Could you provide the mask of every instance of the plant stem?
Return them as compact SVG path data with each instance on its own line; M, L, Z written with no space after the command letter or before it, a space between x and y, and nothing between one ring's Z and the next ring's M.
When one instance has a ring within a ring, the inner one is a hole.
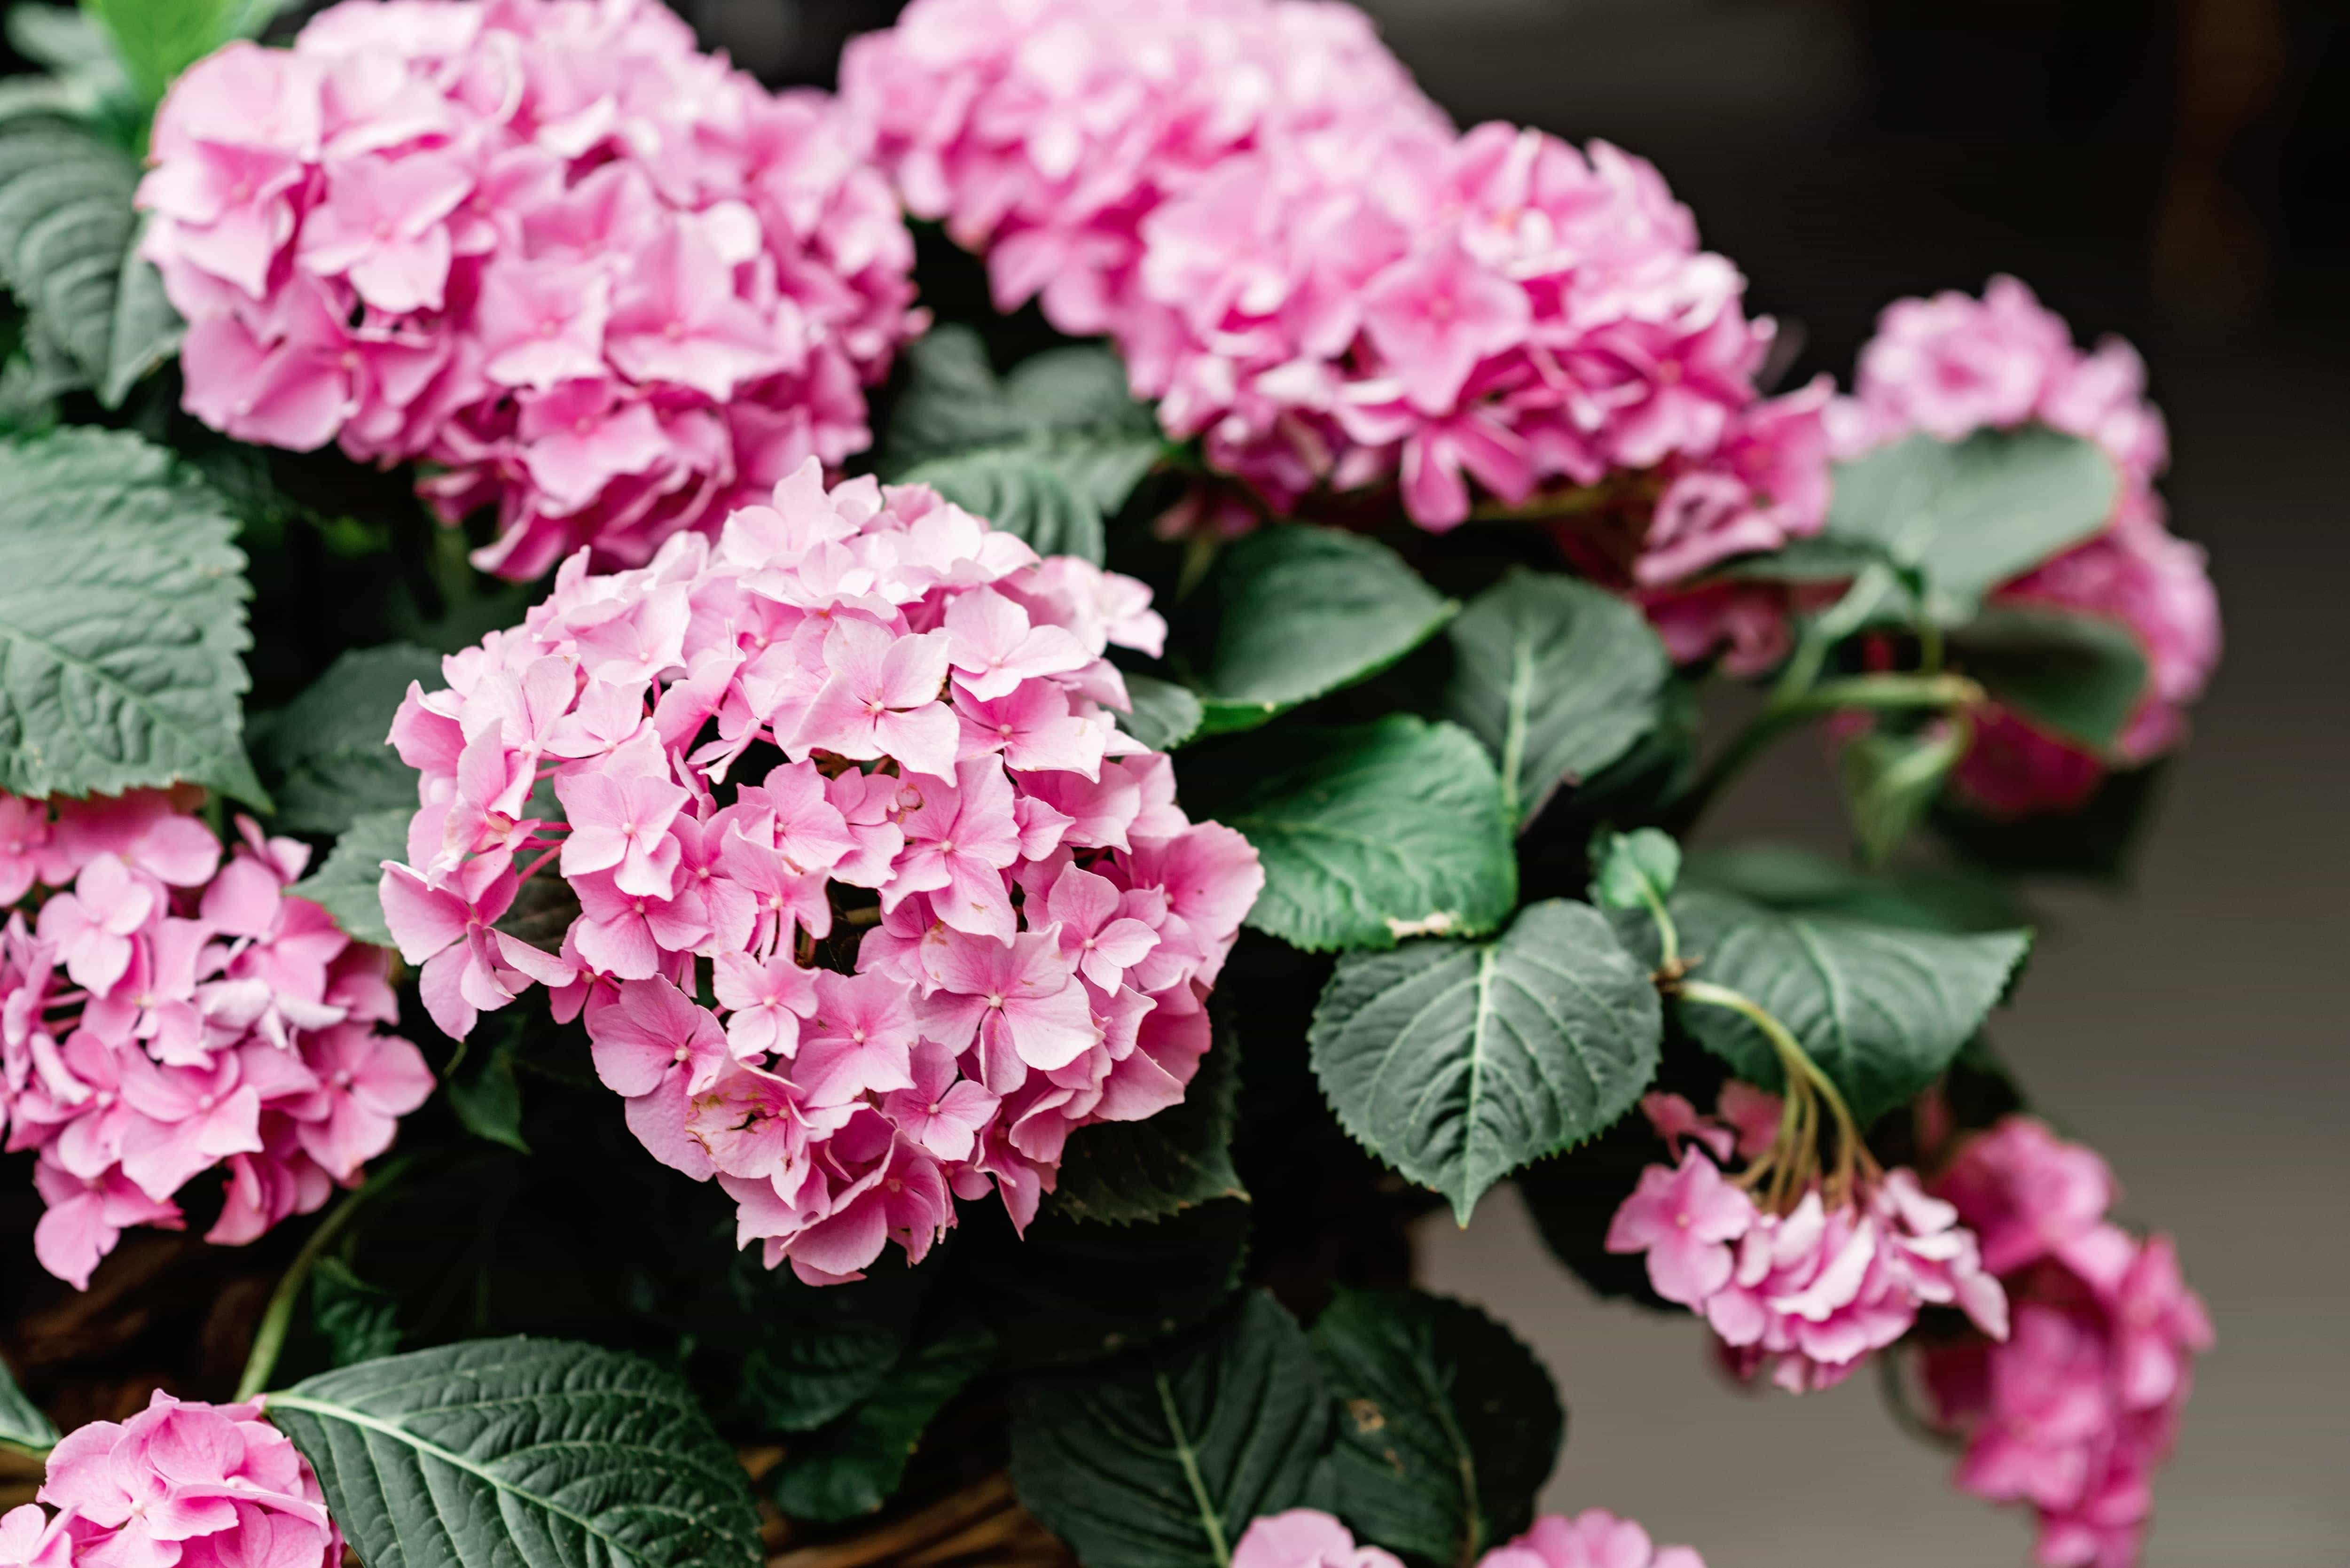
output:
M390 1189L419 1157L409 1152L384 1163L359 1188L346 1194L312 1232L280 1279L268 1302L234 1397L239 1403L265 1393L275 1370L295 1310L313 1266L369 1202Z
M1666 901L1643 876L1640 887L1641 898L1655 923L1659 938L1659 974L1676 980L1682 974L1677 924L1671 917Z
M1982 688L1971 680L1956 674L1884 673L1857 676L1818 683L1791 695L1774 696L1714 760L1674 808L1671 828L1679 836L1699 818L1727 784L1785 733L1825 714L1846 711L1885 711L1971 709L1986 700Z
M1798 1127L1798 1123L1814 1123L1814 1116L1797 1109L1798 1102L1825 1103L1836 1126L1838 1147L1831 1188L1847 1188L1866 1154L1860 1130L1838 1088L1808 1055L1793 1033L1772 1013L1740 991L1702 981L1684 981L1677 989L1683 1000L1731 1011L1748 1020L1766 1037L1782 1066L1787 1106L1783 1115L1782 1145L1794 1131L1799 1142L1807 1143L1817 1135L1816 1126ZM1783 1161L1766 1156L1774 1165L1773 1199L1783 1186L1798 1190L1808 1173L1807 1160Z

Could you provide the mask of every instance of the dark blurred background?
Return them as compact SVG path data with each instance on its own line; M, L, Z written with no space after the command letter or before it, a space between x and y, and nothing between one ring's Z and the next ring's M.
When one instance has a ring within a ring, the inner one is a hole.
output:
M2038 888L2043 945L1997 1038L2043 1109L2113 1159L2134 1221L2172 1230L2219 1322L2180 1456L2162 1483L2152 1567L2303 1568L2350 1562L2350 1261L2342 1234L2350 1083L2350 840L2337 816L2350 757L2339 680L2347 661L2350 368L2350 7L2289 0L1371 0L1393 47L1463 124L1495 117L1615 141L1658 161L1715 247L1747 271L1752 304L1803 333L1796 374L1845 372L1885 300L2017 273L2088 337L2122 332L2145 350L2177 444L2168 492L2179 531L2209 545L2228 615L2229 655L2126 887ZM1731 1397L1707 1369L1696 1324L1597 1304L1541 1252L1513 1198L1500 1193L1464 1234L1438 1220L1419 1239L1427 1282L1485 1302L1535 1343L1557 1370L1572 1410L1568 1450L1548 1502L1617 1507L1729 1568L1804 1568L1889 1562L1921 1568L2023 1562L2024 1524L1944 1490L1947 1458L1908 1442L1878 1409L1869 1378L1813 1399ZM827 82L841 40L897 9L844 0L678 0L711 38L772 81ZM1795 745L1752 781L1715 831L1841 844L1825 753Z

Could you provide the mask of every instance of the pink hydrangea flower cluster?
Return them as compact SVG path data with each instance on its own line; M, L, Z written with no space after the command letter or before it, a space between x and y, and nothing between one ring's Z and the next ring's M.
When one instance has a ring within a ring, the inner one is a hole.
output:
M338 1568L345 1546L311 1468L289 1439L263 1419L261 1402L220 1406L178 1399L157 1389L147 1408L124 1422L95 1421L70 1433L50 1452L37 1503L20 1505L0 1519L0 1568ZM59 1511L46 1515L39 1502Z
M191 68L161 108L139 203L151 213L144 247L190 327L182 358L188 411L239 439L304 451L333 441L361 462L425 461L442 470L423 490L448 520L494 503L500 536L477 560L508 577L533 578L583 544L607 564L639 565L676 530L711 528L812 455L833 465L870 442L864 393L923 317L910 308L912 246L891 194L830 99L810 91L776 96L695 47L688 26L653 0L350 0L313 17L288 51L235 43Z
M2109 337L2092 353L2075 348L2069 327L2017 279L1998 276L1979 299L1955 291L1890 305L1860 358L1855 394L1829 410L1829 429L1838 457L1848 457L1918 431L1952 441L1981 430L2040 424L2095 442L2114 462L2120 483L2113 517L2106 530L2001 588L1998 600L2047 606L2118 621L2135 635L2149 663L2149 689L2109 759L2091 755L2003 711L1987 717L1956 782L1980 805L2005 815L2075 806L2095 789L2108 763L2138 764L2176 746L2185 733L2185 711L2209 681L2220 648L2220 620L2201 549L2169 534L2155 482L2168 462L2168 436L2160 413L2146 400L2144 363L2126 341Z
M226 1168L226 1203L207 1239L234 1244L252 1241L291 1214L313 1211L391 1144L398 1120L429 1096L433 1080L415 1047L380 1027L397 1021L385 950L351 942L316 904L286 894L310 853L296 839L265 838L248 818L231 857L179 796L146 790L120 797L50 803L0 795L0 901L15 906L0 930L0 1064L10 1150L38 1150L34 1179L47 1206L34 1236L42 1266L81 1289L127 1225L182 1226L175 1193L206 1169Z
M455 1036L535 980L554 987L560 1016L584 1012L598 1070L655 1157L702 1180L715 1177L740 1205L740 1239L817 1282L855 1276L893 1239L916 1261L953 1220L951 1199L998 1190L1018 1223L1032 1217L1074 1127L1145 1117L1179 1101L1211 1039L1203 1001L1263 879L1253 849L1231 828L1191 822L1174 802L1172 764L1117 728L1128 700L1108 645L1159 651L1165 628L1142 585L1068 556L1045 558L923 488L852 480L827 493L813 459L759 505L730 515L717 539L677 535L643 569L598 577L575 556L523 626L445 661L447 691L410 691L390 739L422 778L407 865L386 866L383 906L436 1021ZM557 955L494 929L525 880L552 865L579 902Z
M1939 1420L1968 1438L1955 1481L1963 1490L1996 1501L2028 1504L2039 1516L2038 1560L2051 1568L2134 1568L2150 1515L2152 1478L2172 1449L2191 1386L2193 1357L2212 1345L2212 1326L2200 1299L2183 1282L2175 1247L2167 1236L2135 1237L2106 1218L2116 1191L2107 1166L2093 1150L2063 1141L2035 1119L2013 1116L1967 1144L1936 1188L1981 1235L1986 1264L2002 1276L2015 1304L2013 1333L2003 1345L1974 1341L1929 1347L1922 1355L1925 1382Z
M1504 503L1523 503L1553 482L1588 486L1618 471L1651 471L1663 499L1641 581L1671 581L1714 561L1817 529L1825 508L1824 388L1758 407L1753 385L1772 329L1743 314L1743 279L1725 258L1699 251L1694 223L1651 165L1600 142L1588 150L1497 123L1457 134L1350 7L1294 0L916 0L896 28L851 46L842 87L915 213L943 218L959 242L986 253L1001 306L1036 297L1055 327L1116 340L1138 396L1157 401L1162 425L1285 512L1317 485L1346 491L1399 478L1405 508L1424 527L1451 528L1471 514L1471 479Z
M1641 1525L1599 1508L1573 1516L1544 1515L1518 1538L1482 1555L1476 1568L1705 1568L1702 1557L1687 1546L1657 1547ZM1357 1544L1342 1521L1312 1509L1297 1509L1253 1520L1232 1551L1232 1568L1403 1568L1399 1558L1379 1547Z
M1994 1340L2007 1333L2006 1298L1951 1204L1926 1194L1914 1173L1903 1168L1863 1180L1832 1201L1816 1182L1784 1213L1765 1210L1722 1170L1732 1151L1756 1155L1772 1145L1776 1102L1744 1085L1719 1119L1701 1117L1679 1096L1650 1096L1646 1108L1663 1137L1680 1147L1677 1166L1648 1166L1611 1221L1605 1245L1610 1252L1644 1254L1648 1279L1658 1294L1704 1316L1741 1376L1764 1374L1793 1393L1833 1386L1908 1332L1924 1304L1956 1305Z

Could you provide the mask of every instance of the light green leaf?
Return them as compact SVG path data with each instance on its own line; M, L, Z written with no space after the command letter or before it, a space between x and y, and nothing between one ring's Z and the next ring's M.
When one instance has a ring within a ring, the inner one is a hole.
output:
M415 808L407 807L372 813L356 819L333 846L323 863L286 891L321 905L345 932L358 941L391 946L392 939L383 917L379 891L384 860L406 861L407 830Z
M1929 615L1950 626L1970 620L1991 589L2102 530L2111 514L2118 478L2109 459L2089 441L2036 426L2012 432L1984 431L1953 444L1919 433L1837 467L1825 536L1833 543L1863 545L1922 578Z
M1651 1081L1658 1064L1662 1015L1648 969L1626 950L1605 916L1587 905L1553 899L1526 907L1500 938L1481 942L1421 940L1384 954L1351 954L1340 961L1317 1005L1310 1034L1313 1065L1333 1108L1350 1134L1408 1178L1446 1195L1464 1226L1479 1196L1514 1168L1592 1137L1622 1116Z
M1679 878L1683 857L1679 843L1658 828L1639 828L1628 834L1607 834L1595 849L1594 902L1609 909L1628 909L1660 908L1669 897Z
M311 1462L334 1518L362 1561L370 1564L499 1564L531 1568L757 1568L764 1557L746 1474L681 1378L637 1356L585 1344L520 1337L463 1343L331 1370L266 1399L267 1414Z
M60 1435L51 1419L23 1393L9 1366L0 1362L0 1446L44 1453L59 1440Z
M1214 1044L1201 1059L1180 1103L1138 1122L1101 1122L1072 1132L1065 1149L1049 1208L1076 1220L1118 1224L1152 1220L1216 1199L1248 1196L1230 1156L1237 1112L1239 1045L1229 1031L1219 1030Z
M240 657L246 647L244 558L231 542L235 529L221 500L163 450L128 433L75 427L0 444L0 493L8 497L8 525L0 531L0 787L20 795L79 795L192 780L258 806L269 802L243 751L241 697L248 682Z
M1835 1084L1863 1127L1917 1095L1944 1069L2003 995L2033 941L2026 929L1960 935L1831 913L1773 910L1726 893L1691 887L1674 897L1672 911L1697 978L1740 992L1780 1021ZM1748 1020L1723 1009L1683 1001L1678 1016L1693 1035L1747 1081L1773 1090L1782 1083L1777 1059L1766 1038Z
M436 689L442 682L439 657L409 644L346 651L312 684L257 727L252 750L256 769L277 804L276 826L291 833L341 834L359 816L402 806L412 815L417 802L417 774L401 762L386 739L392 719L412 680Z
M1202 597L1216 608L1216 621L1195 661L1208 733L1254 728L1291 707L1368 678L1385 669L1440 629L1459 608L1420 579L1391 549L1361 535L1328 528L1290 524L1263 528L1225 550Z
M126 70L150 103L158 101L180 73L233 36L245 8L238 0L81 0L86 8L100 21L111 36Z
M1088 1568L1229 1568L1233 1546L1253 1519L1312 1501L1315 1472L1329 1438L1328 1395L1306 1337L1286 1312L1263 1293L1251 1293L1207 1333L1107 1366L1028 1382L1015 1392L1011 1436L1013 1478L1022 1501L1046 1527L1070 1543Z
M1130 712L1118 717L1118 728L1155 751L1170 752L1181 746L1198 732L1203 720L1203 709L1197 696L1185 687L1152 677L1126 672L1123 676L1132 707Z
M84 10L43 0L20 0L7 8L5 31L8 44L27 60L50 73L49 81L62 88L76 112L87 112L103 103L135 101L135 90L109 36Z
M1481 935L1506 919L1517 898L1513 827L1492 763L1473 738L1456 726L1393 714L1370 724L1340 728L1291 727L1193 756L1182 777L1186 805L1243 833L1261 856L1266 882L1247 923L1307 950L1388 947L1414 935Z
M176 350L182 327L151 265L135 253L140 220L130 205L140 171L130 156L77 123L38 114L0 120L0 280L26 306L30 335L50 348L108 407L117 406L135 383Z
M1564 1434L1565 1416L1546 1369L1510 1331L1471 1305L1416 1291L1363 1292L1343 1288L1313 1325L1312 1337L1339 1408L1332 1466L1338 1513L1360 1539L1430 1561L1469 1568L1489 1549L1520 1533L1532 1522L1536 1494L1552 1471Z
M981 1324L963 1321L910 1351L874 1392L842 1419L789 1445L785 1460L769 1484L776 1506L790 1517L820 1521L844 1521L877 1512L894 1496L925 1430L945 1405L989 1366L995 1351L995 1337Z
M2109 752L2135 715L2147 690L2148 670L2145 652L2127 628L2117 621L2065 612L2054 607L2003 603L1987 606L1974 620L1952 632L1948 643L1952 662L1983 684L2002 702L2032 722L2091 751Z
M1923 816L1966 749L1971 732L1965 724L1939 722L1912 732L1876 728L1848 739L1840 752L1839 769L1847 810L1862 864L1874 869L1888 863Z
M1627 753L1660 719L1671 664L1658 637L1634 606L1591 585L1566 576L1515 572L1474 599L1447 628L1456 661L1445 700L1445 713L1478 736L1497 761L1511 819L1521 827L1532 821L1559 786L1580 784Z

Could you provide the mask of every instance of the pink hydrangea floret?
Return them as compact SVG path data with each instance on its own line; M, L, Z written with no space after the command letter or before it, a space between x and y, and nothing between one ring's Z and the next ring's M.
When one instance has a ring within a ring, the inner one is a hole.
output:
M1960 1224L1954 1206L1927 1194L1906 1168L1865 1179L1833 1201L1814 1184L1784 1213L1765 1210L1723 1168L1733 1154L1752 1156L1772 1146L1777 1106L1748 1086L1717 1117L1701 1117L1679 1096L1651 1096L1645 1107L1652 1124L1679 1152L1677 1165L1649 1165L1612 1220L1605 1243L1610 1252L1643 1255L1650 1285L1664 1299L1687 1307L1707 1320L1731 1366L1744 1377L1768 1374L1782 1386L1798 1393L1833 1386L1906 1334L1926 1305L1956 1305L1994 1340L2007 1332L2006 1299L1999 1284L1983 1267L1976 1236Z
M1828 431L1838 457L1850 457L1918 431L1947 441L2036 423L2095 442L2114 463L2120 485L2106 530L2001 587L1993 602L2047 607L2118 622L2135 637L2148 664L2147 690L2108 756L2094 755L2003 711L1986 715L1955 783L1978 805L2005 816L2077 806L2095 792L2109 766L2140 764L2174 748L2185 736L2187 711L2209 681L2220 650L2220 621L2202 549L2168 533L2156 482L2168 462L2168 436L2161 415L2146 398L2146 367L2129 344L2111 337L2089 353L2076 348L2068 326L2016 278L1997 277L1980 299L1957 292L1895 302L1880 317L1877 334L1862 351L1854 395L1828 409Z
M384 911L438 1023L456 1037L535 981L553 987L559 1017L584 1013L598 1071L653 1155L699 1179L716 1179L740 1204L740 1241L816 1282L856 1276L893 1240L918 1261L953 1219L952 1199L997 1192L1022 1225L1054 1184L1065 1138L1087 1123L1141 1119L1180 1101L1211 1039L1203 1001L1263 880L1253 849L1231 828L1190 820L1175 803L1171 763L1118 729L1128 699L1109 645L1158 653L1166 629L1142 585L1070 556L1045 557L923 488L851 480L828 492L812 459L760 505L734 512L717 536L675 535L645 568L597 577L576 555L525 622L444 661L445 691L410 690L390 739L421 779L406 863L386 865ZM497 926L531 878L558 878L578 905L557 950L542 950Z
M1544 1515L1516 1538L1480 1557L1475 1568L1705 1568L1702 1557L1687 1546L1657 1547L1641 1525L1599 1508L1571 1516ZM1401 1568L1400 1560L1380 1547L1357 1543L1344 1522L1326 1513L1303 1507L1253 1520L1232 1551L1232 1568Z
M351 942L316 903L287 894L310 854L297 840L265 837L247 818L230 857L179 795L144 790L118 797L50 803L0 796L0 891L24 902L0 925L0 1085L10 1150L37 1150L33 1179L48 1208L35 1230L35 1253L46 1269L81 1288L129 1225L182 1226L175 1193L206 1170L225 1168L226 1203L207 1239L234 1244L252 1241L291 1214L313 1211L391 1144L399 1119L428 1097L433 1082L418 1050L382 1028L397 1020L387 950Z
M19 1506L0 1518L0 1568L338 1568L345 1546L312 1469L289 1439L264 1420L261 1402L220 1406L178 1399L158 1389L146 1409L123 1422L96 1421L69 1433L50 1451L37 1502Z
M2186 1284L2170 1239L2136 1237L2106 1218L2116 1193L2110 1172L2095 1151L2062 1140L2036 1119L2012 1116L1968 1143L1936 1187L1979 1231L2014 1304L2013 1332L2003 1344L1970 1340L1930 1346L1922 1355L1924 1380L1937 1419L1967 1439L1955 1480L1961 1489L1991 1501L2029 1505L2039 1519L2037 1560L2050 1568L2135 1568L2151 1513L2153 1476L2171 1452L2191 1387L2193 1358L2213 1344L2212 1325L2199 1297Z
M831 100L812 91L775 95L695 46L686 23L654 0L348 0L312 17L288 50L235 43L190 68L161 108L139 203L151 213L144 248L190 327L182 357L187 410L238 439L303 451L335 441L355 460L434 465L424 492L448 520L494 504L499 537L476 558L487 569L528 579L585 544L606 564L640 565L670 533L715 524L812 455L833 465L869 443L865 391L922 319L910 306L912 245L890 192Z
M986 254L1000 306L1035 297L1063 331L1110 336L1170 435L1201 441L1209 462L1285 512L1317 486L1344 492L1393 481L1417 523L1449 529L1471 514L1472 484L1511 504L1553 484L1592 485L1615 471L1654 471L1671 504L1641 580L1660 581L1818 528L1825 508L1824 389L1757 410L1755 386L1772 329L1743 313L1743 279L1725 258L1698 250L1694 223L1650 165L1602 142L1583 151L1543 133L1492 123L1458 134L1349 7L1295 0L915 0L896 28L851 46L842 89L915 213L942 217L958 241Z

